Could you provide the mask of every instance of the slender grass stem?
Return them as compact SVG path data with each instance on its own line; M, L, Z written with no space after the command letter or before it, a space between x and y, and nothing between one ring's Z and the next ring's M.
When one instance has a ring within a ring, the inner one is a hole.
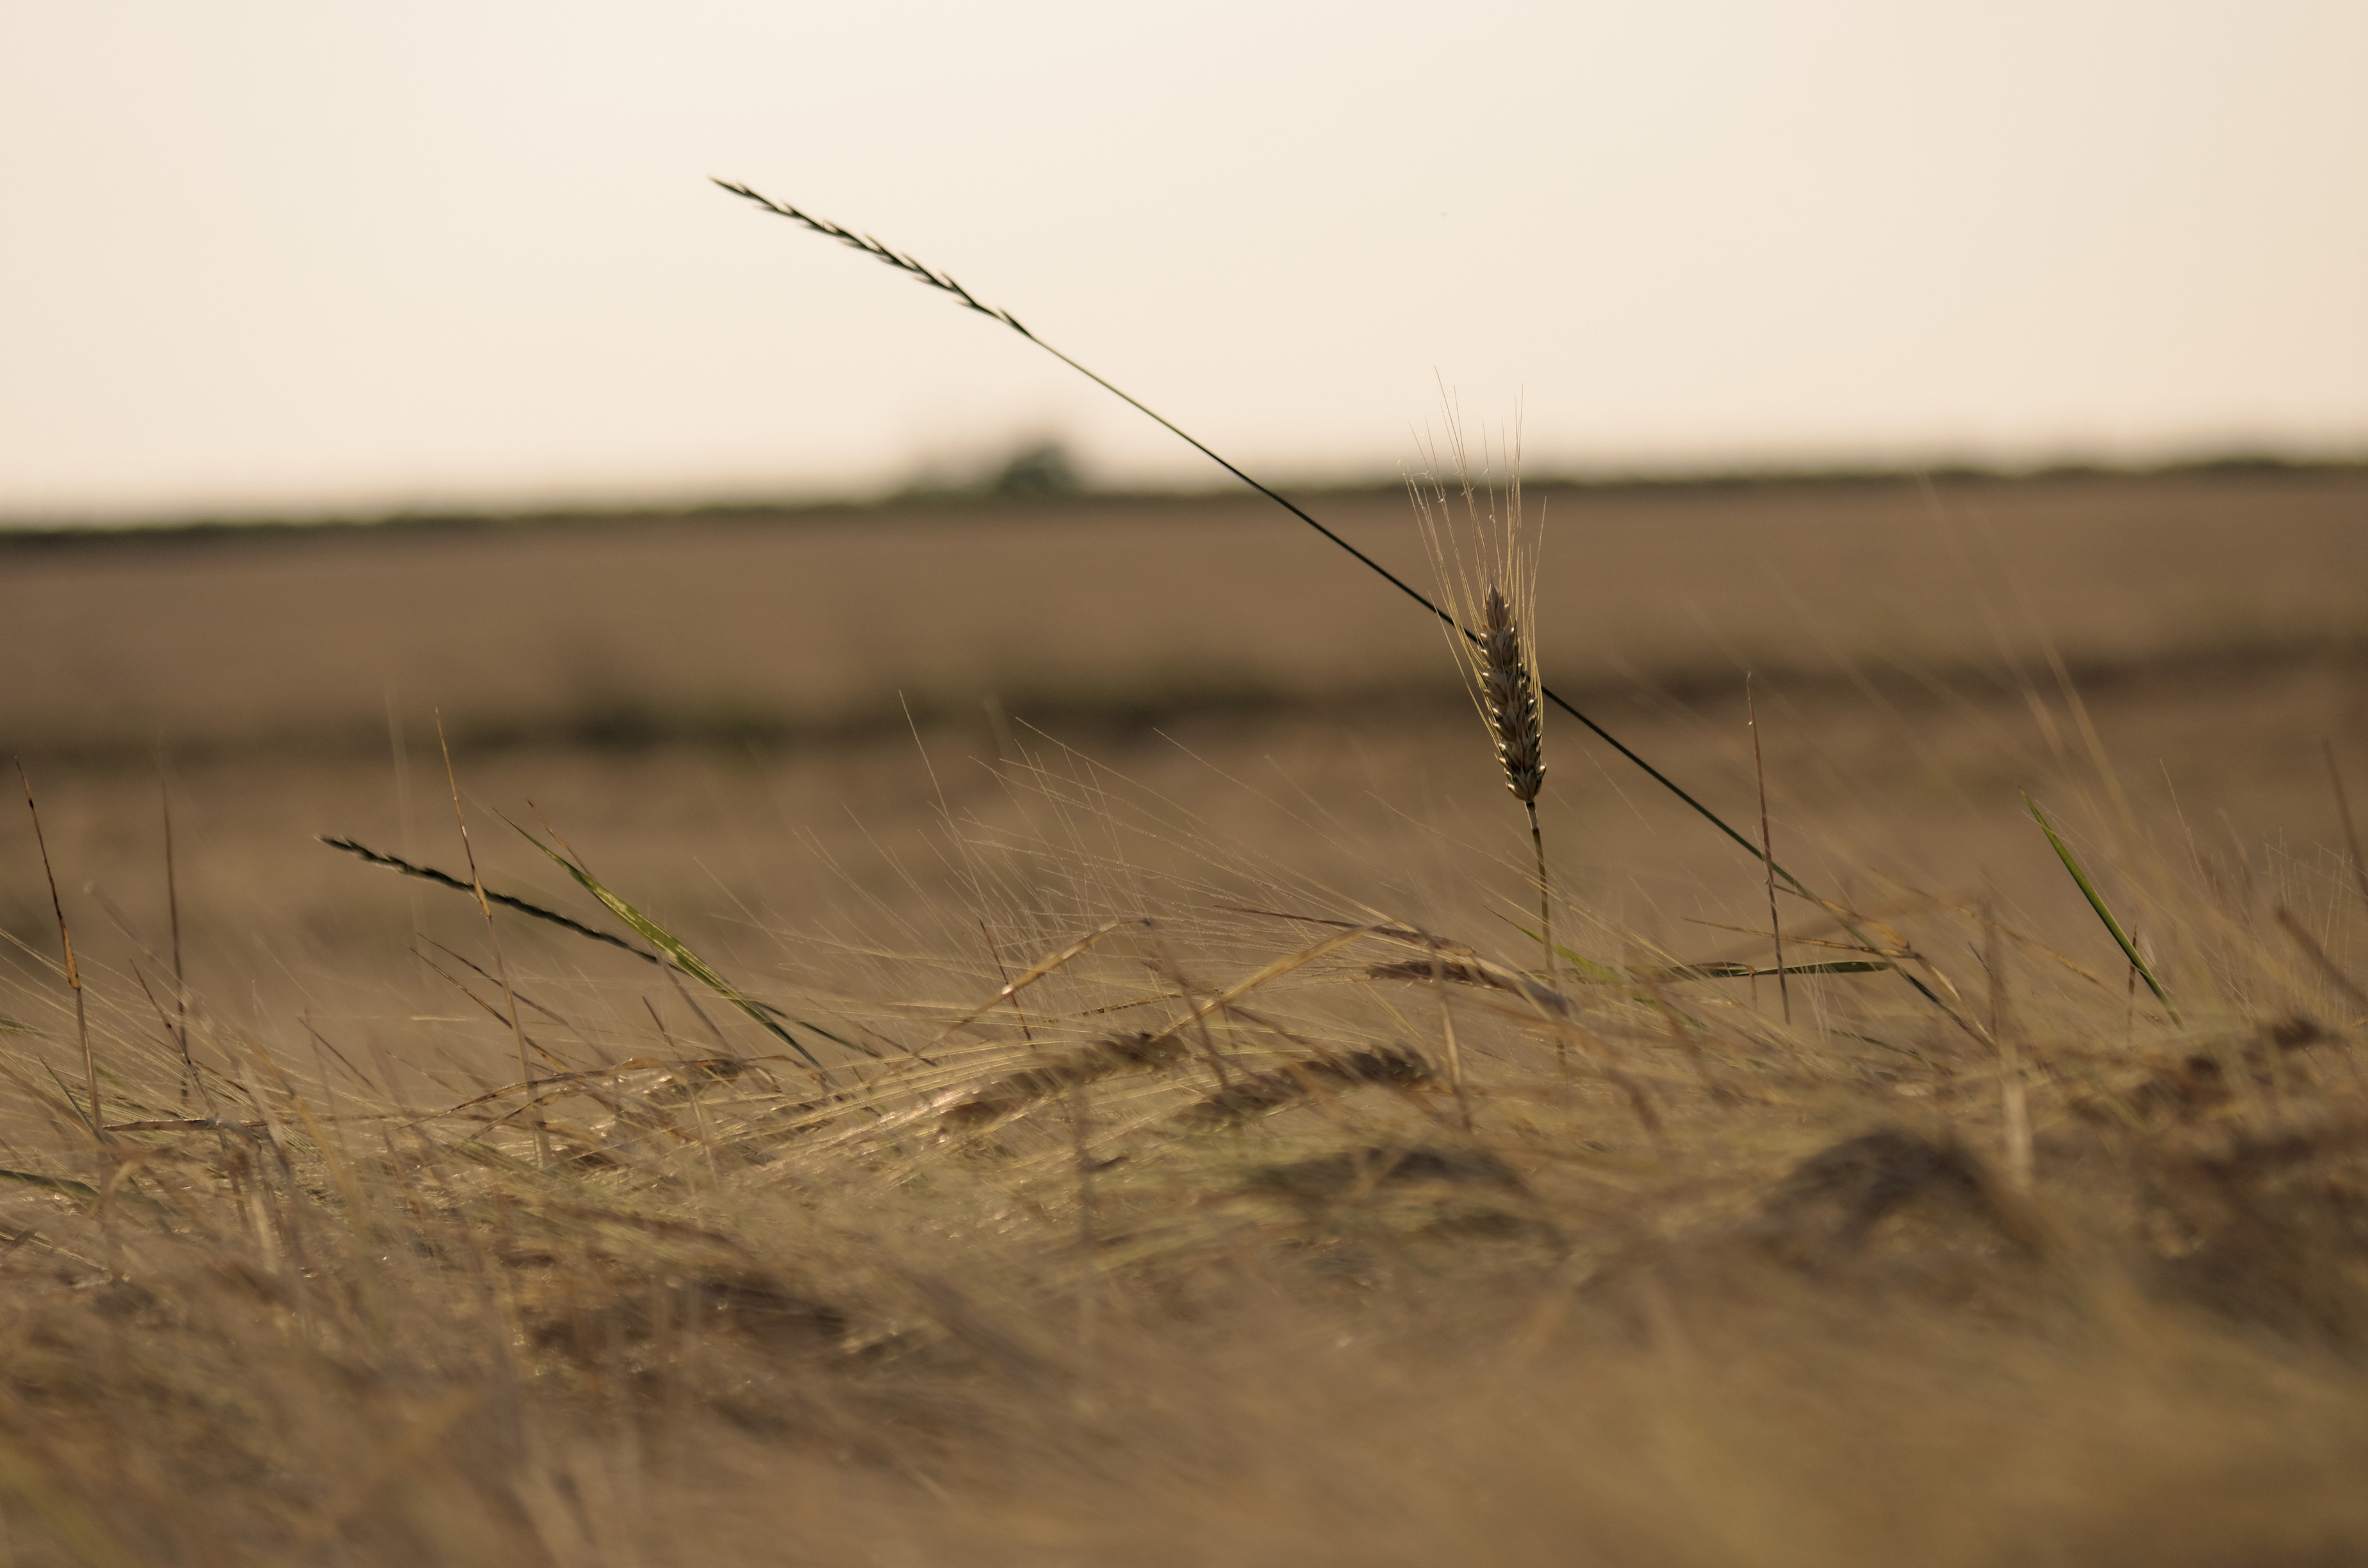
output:
M518 1002L511 987L490 903L476 864L439 712L437 716L437 733L448 777L456 820L470 871L471 888L485 922L510 1025L531 1112L538 1170L549 1167L550 1144L538 1091L537 1078L523 1032Z
M100 1094L94 1055L89 1040L83 983L81 978L30 783L21 761L16 763L25 795L51 898L63 951L64 978L73 994L77 1037L85 1074L90 1125L96 1138L103 1145L109 1142L101 1113Z
M203 1093L188 1047L188 992L184 971L181 927L177 892L177 878L169 779L163 744L160 739L157 758L168 903L170 950L176 1002L172 1031L185 1070L179 1096L186 1103L192 1083Z
M1534 800L1526 803L1535 861L1535 874L1538 891L1544 963L1544 978L1549 985L1555 983L1555 962L1556 951L1554 940L1551 910L1551 890L1539 816Z
M965 308L997 322L1137 410L1205 456L1235 479L1292 514L1463 637L1477 644L1483 634L1460 623L1455 616L1283 495L1266 485L1141 401L1035 335L1008 312L985 305L949 275L939 272L869 235L860 234L768 198L745 185L715 178L712 183L768 211L871 256L950 296ZM1540 693L1755 858L1764 853L1747 837L1567 700L1541 685ZM1773 870L1805 897L1809 890L1780 865Z
M1227 473L1292 514L1469 642L1478 644L1483 636L1286 497L1264 484L1139 400L1035 335L1007 310L986 306L949 274L939 272L870 236L847 229L767 197L746 185L716 178L712 183L767 211L864 254L956 300L963 308L999 323L1140 412L1223 468ZM1802 881L1731 824L1578 709L1541 683L1538 692L1750 855L1800 895L1822 903ZM1978 1040L1980 1034L1930 988L1903 968L1896 971L1927 1001ZM1845 929L1860 934L1845 921Z
M1782 936L1774 878L1774 866L1760 734L1756 718L1756 697L1752 676L1747 672L1747 709L1752 738L1761 837L1763 865L1767 870L1766 890L1770 916L1770 928L1774 951L1774 964L1783 1019L1788 1028L1792 1021Z
M2331 740L2323 740L2323 749L2352 876L2364 903L2368 903L2368 861L2363 861L2360 838L2354 825L2345 786Z

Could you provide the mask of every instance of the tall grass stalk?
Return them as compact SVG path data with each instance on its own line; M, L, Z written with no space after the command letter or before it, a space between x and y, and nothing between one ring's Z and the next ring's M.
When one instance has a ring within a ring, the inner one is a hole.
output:
M1442 465L1434 450L1429 475L1409 479L1409 493L1439 585L1439 597L1454 613L1443 619L1451 651L1486 730L1508 791L1526 812L1532 850L1544 977L1552 983L1558 963L1553 935L1552 891L1537 803L1545 775L1535 612L1538 550L1522 506L1517 440L1502 485L1476 483L1456 412L1451 403L1447 412L1448 462ZM1477 637L1458 635L1458 621L1479 629Z
M953 278L867 234L853 231L767 197L746 185L716 178L712 184L771 214L864 254L955 300L962 308L998 323L1111 393L1192 447L1244 484L1290 513L1444 624L1450 632L1478 647L1485 633L1467 615L1460 619L1372 559L1295 503L1258 480L1144 403L1038 336L1008 311L986 305ZM1804 882L1685 789L1541 680L1535 687L1539 697L1565 712L1757 860L1802 897L1834 907L1813 893ZM1893 968L1920 997L1977 1040L1978 1032L1930 985L1902 966ZM1844 928L1860 935L1845 915Z
M1766 778L1759 728L1757 722L1756 696L1752 676L1747 671L1747 697L1748 722L1752 737L1754 767L1759 814L1762 851L1776 979L1779 986L1782 1018L1788 1027L1792 1021L1788 979L1783 953L1783 940L1775 882L1772 841L1767 801Z
M180 906L178 897L176 856L171 805L170 781L161 741L157 752L159 796L166 887L170 954L175 996L172 1034L188 1074L180 1095L185 1103L193 1085L202 1094L203 1088L188 1050L188 987L184 971Z
M76 1035L85 1077L89 1125L94 1138L103 1147L108 1141L103 1116L95 1055L89 1039L84 986L29 778L20 759L16 762L32 824L51 903L63 954L63 975L73 997Z
M2321 742L2351 875L2364 904L2368 904L2368 859L2363 859L2361 840L2354 824L2346 788L2331 739Z
M1292 501L1263 483L1144 403L1037 335L1008 311L986 305L953 278L867 234L853 231L767 197L746 185L716 178L712 183L764 210L868 256L955 300L962 307L1000 324L1140 412L1214 462L1228 474L1293 516L1447 626L1450 631L1477 645L1485 634L1468 617L1460 619L1381 564ZM1595 721L1541 682L1537 695L1563 710L1755 858L1763 858L1761 848ZM1781 864L1772 870L1804 898L1813 894Z
M436 727L459 832L469 869L471 889L484 918L518 1062L533 1135L537 1167L549 1167L551 1151L535 1068L524 1036L518 1000L509 981L507 966L471 841L439 711L436 717Z

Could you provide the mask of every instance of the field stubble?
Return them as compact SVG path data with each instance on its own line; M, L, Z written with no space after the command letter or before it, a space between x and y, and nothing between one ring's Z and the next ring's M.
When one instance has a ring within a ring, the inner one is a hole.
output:
M7 828L6 1196L0 1199L0 1517L18 1562L1727 1562L2338 1563L2368 1554L2368 1218L2363 895L2343 854L2320 739L2359 759L2355 606L2326 581L2359 547L2359 489L2322 488L2283 551L2228 546L2228 490L2141 493L1986 496L2013 550L1908 506L1849 526L1924 529L1892 555L1748 549L1806 516L1735 508L1638 540L1570 516L1549 540L1540 621L1549 668L1588 668L1614 731L1742 822L1753 782L1735 652L1758 663L1777 852L1951 1005L1944 1014L1886 971L1794 977L1790 1027L1767 980L1702 978L1702 963L1765 963L1766 892L1750 859L1550 721L1545 794L1561 939L1589 961L1540 984L1526 828L1428 630L1251 551L1219 519L1099 557L1076 517L976 534L612 536L233 544L213 556L47 557L35 658L63 690L10 695L75 935L107 1133L97 1137L29 824ZM497 816L564 834L591 871L727 976L734 994L505 912L498 960L470 899L321 847L325 833L464 874L425 702L479 725L459 767L486 883L637 939ZM524 744L567 691L569 637L597 638L650 713L780 664L765 726L619 751ZM1062 670L1145 646L1190 671L1201 635L1280 706L1180 704L1155 732L1126 704L970 717L998 669ZM880 687L844 646L875 587L928 677L917 734L849 722ZM158 711L198 744L171 768L189 1018L181 1053L154 778L129 761ZM2139 986L2027 815L2016 790L2044 800L2180 1011ZM803 594L757 635L750 551L800 555ZM1850 958L1830 912L1786 901L1795 963ZM199 621L239 608L288 641L211 650ZM1051 529L1075 578L1033 582L1029 528ZM2047 662L2053 645L2091 682L2079 704ZM519 1082L511 993L538 1083ZM404 757L383 749L390 677Z

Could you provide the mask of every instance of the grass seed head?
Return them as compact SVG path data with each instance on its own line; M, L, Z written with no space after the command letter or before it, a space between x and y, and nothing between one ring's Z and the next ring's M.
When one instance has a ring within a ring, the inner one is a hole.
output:
M1485 472L1475 479L1452 406L1447 425L1448 460L1409 484L1440 586L1440 597L1464 632L1448 631L1449 639L1489 733L1511 794L1525 806L1535 802L1543 781L1542 686L1534 639L1536 554L1520 490L1518 447L1510 454L1501 487Z
M1483 705L1511 794L1525 804L1535 801L1543 780L1543 733L1537 683L1521 631L1510 604L1497 585L1490 585L1484 601L1480 676Z

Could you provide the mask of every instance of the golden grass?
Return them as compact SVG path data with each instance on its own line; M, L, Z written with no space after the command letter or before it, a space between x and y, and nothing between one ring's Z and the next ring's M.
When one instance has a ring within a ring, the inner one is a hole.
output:
M222 754L176 767L169 881L152 776L28 755L84 991L71 992L28 821L0 835L0 1556L22 1563L2336 1563L2368 1556L2367 915L2320 739L2358 710L2342 658L2137 673L2078 705L2032 646L1988 688L1902 679L1762 680L1768 805L1792 861L1842 910L1782 898L1790 1019L1765 974L1769 888L1759 868L1675 805L1641 797L1574 743L1543 799L1566 847L1554 916L1584 962L1541 981L1525 938L1528 854L1463 712L1419 704L1186 721L1168 740L1102 736L1089 758L1018 723L817 749L461 753L468 855L403 763ZM1623 705L1622 734L1723 804L1753 798L1741 678L1712 697ZM2179 1014L2141 985L2014 791L2028 786ZM216 732L226 740L327 712L298 669ZM319 846L336 834L451 874L439 889ZM498 824L533 801L568 837L567 870ZM2179 650L2173 625L2101 615L2135 652ZM105 619L63 661L104 682ZM602 926L603 944L530 917L525 903ZM1942 1013L1872 962L1901 965L1952 1006ZM1833 622L1785 622L1795 655ZM2097 631L2039 618L2047 642Z
M2097 956L2104 937L2074 923L2057 936L1892 891L1852 918L1981 1021L1962 1029L1882 972L1796 978L1796 1022L1679 964L1727 937L1653 935L1585 896L1557 912L1621 971L1550 988L1515 968L1463 845L1462 895L1308 875L1041 741L1024 741L986 776L1009 811L944 817L921 838L943 869L906 904L746 926L689 983L503 912L515 1008L468 959L469 899L427 888L454 1025L382 986L379 1011L259 1012L199 973L188 1040L202 1091L190 1098L170 1023L121 960L82 960L108 1130L88 1126L60 967L19 948L6 987L0 1516L19 1562L1800 1562L2332 1563L2368 1551L2368 1187L2358 966L2368 915L2340 859L2260 858L2244 884L2109 812L2060 818L2149 950L2184 1026ZM816 1074L715 986L857 1041ZM404 894L393 877L338 858L357 898ZM1460 1102L1439 1070L1451 1021L1463 1065ZM1840 940L1802 905L1794 943ZM489 858L489 892L540 858ZM1762 888L1746 863L1730 906L1748 912Z

